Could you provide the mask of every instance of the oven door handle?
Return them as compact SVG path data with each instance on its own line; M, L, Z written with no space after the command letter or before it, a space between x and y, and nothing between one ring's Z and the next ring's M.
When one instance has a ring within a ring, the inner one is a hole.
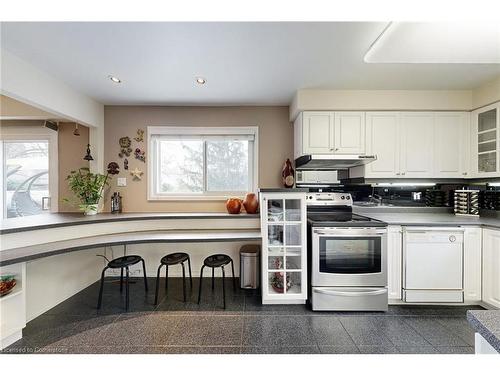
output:
M326 235L330 236L341 237L354 237L352 236L366 237L376 235L385 235L387 232L384 230L359 230L354 233L349 234L345 232L333 231L317 230L313 230L313 233L322 236L326 236Z
M375 290L366 292L366 291L355 292L341 291L337 291L321 289L314 289L314 293L315 292L322 294L338 296L348 296L352 297L371 296L386 294L387 290L383 289L379 290Z

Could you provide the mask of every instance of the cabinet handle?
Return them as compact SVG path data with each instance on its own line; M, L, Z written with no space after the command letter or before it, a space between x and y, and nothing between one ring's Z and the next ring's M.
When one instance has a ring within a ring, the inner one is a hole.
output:
M467 175L467 172L464 172L461 174L466 175Z
M405 175L405 172L402 172L402 175Z
M396 172L396 175L400 175L402 174L398 172L397 174Z

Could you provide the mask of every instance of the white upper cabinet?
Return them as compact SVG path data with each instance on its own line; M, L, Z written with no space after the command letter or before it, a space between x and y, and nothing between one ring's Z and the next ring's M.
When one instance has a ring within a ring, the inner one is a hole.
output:
M335 112L334 129L334 152L344 154L365 154L365 112Z
M400 117L401 119L401 146L400 167L401 177L410 178L424 178L432 175L433 167L433 148L434 140L433 136L434 124L434 117L432 113L418 112L402 112Z
M465 112L443 112L434 114L434 176L442 178L465 178L469 176L468 170L469 164L469 144L468 140L469 128L469 114Z
M377 160L366 165L365 177L376 178L394 178L399 176L399 157L400 137L399 116L399 112L368 112L366 115L366 153L369 155L377 155Z
M365 112L343 112L321 111L307 111L300 114L294 124L294 134L295 138L294 143L295 153L294 151L295 158L307 154L365 154Z
M302 142L302 154L326 154L333 153L335 148L334 141L334 112L303 112L302 135L303 135Z
M497 103L477 110L472 112L471 163L473 176L479 178L496 177L500 176L500 158L499 154L500 126L500 104Z

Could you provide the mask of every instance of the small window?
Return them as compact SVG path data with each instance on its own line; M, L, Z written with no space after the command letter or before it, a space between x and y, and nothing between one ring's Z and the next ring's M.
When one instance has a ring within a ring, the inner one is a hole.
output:
M177 199L198 197L209 199L224 199L229 195L242 195L247 192L256 190L257 178L257 128L233 128L223 127L219 128L177 127L148 127L148 135L150 152L148 181L149 185L149 199Z

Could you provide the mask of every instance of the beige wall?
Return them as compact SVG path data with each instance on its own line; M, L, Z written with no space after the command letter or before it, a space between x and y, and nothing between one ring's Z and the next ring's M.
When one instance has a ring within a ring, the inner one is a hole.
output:
M490 82L472 91L472 109L476 109L495 102L500 101L500 76L495 80Z
M110 211L109 194L118 190L123 197L124 212L177 212L181 211L190 212L225 211L224 201L147 201L147 164L149 157L146 142L139 144L133 140L138 128L146 130L147 126L205 126L209 127L226 126L259 126L259 187L281 187L281 170L285 159L293 157L293 130L288 120L289 112L288 107L170 107L148 106L105 106L105 164L115 160L120 166L120 174L114 177L107 195L104 210ZM132 140L132 148L138 147L145 148L147 162L143 163L135 159L133 155L129 158L129 171L124 171L123 166L123 159L118 157L119 149L118 139L124 136L129 136ZM128 172L136 167L145 172L141 181L133 181ZM116 177L127 177L127 187L116 187Z
M75 123L59 123L58 142L58 156L59 168L58 172L59 176L59 212L79 212L78 208L63 202L63 198L72 198L73 194L69 190L66 178L72 170L75 170L82 167L89 167L89 163L83 159L86 152L86 147L89 141L89 130L86 126L79 125L80 136L73 135L73 131L75 130Z

